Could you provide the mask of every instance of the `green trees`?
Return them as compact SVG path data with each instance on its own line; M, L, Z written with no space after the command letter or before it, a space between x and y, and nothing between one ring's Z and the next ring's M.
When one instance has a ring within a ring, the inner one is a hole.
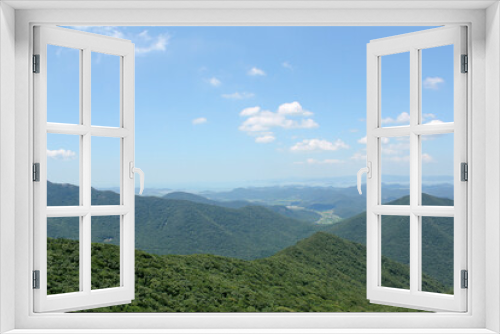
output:
M97 309L90 312L357 312L412 311L406 309L370 304L366 297L365 285L366 273L366 250L363 245L351 242L327 233L320 232L268 258L249 261L212 255L155 255L136 250L136 298L131 304ZM116 268L106 260L116 258L119 248L113 245L93 244L93 263L92 278L93 288L116 286ZM68 285L64 271L77 268L77 257L68 255L68 261L49 267L49 289L51 293L63 291L63 287ZM394 285L405 285L408 267L386 258L388 265L387 276ZM59 239L49 239L49 259L55 255L68 254L77 254L78 244L74 241L65 241L65 250ZM424 282L437 291L442 291L446 288L435 280L425 276ZM78 280L71 282L77 287ZM102 282L99 286L93 282Z

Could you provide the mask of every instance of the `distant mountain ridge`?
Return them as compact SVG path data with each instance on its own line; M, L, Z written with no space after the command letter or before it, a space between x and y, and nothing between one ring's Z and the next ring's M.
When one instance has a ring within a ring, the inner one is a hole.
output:
M363 193L360 197L356 187L348 187L344 188L328 187L286 186L245 188L237 188L227 192L210 192L200 193L206 198L217 201L249 201L253 203L259 203L270 205L276 204L297 206L316 211L334 210L335 214L343 218L347 218L363 212L366 208L366 184L362 184ZM408 186L397 184L382 184L382 203L387 203L408 195L409 191ZM436 196L453 199L453 185L447 184L423 185L423 192Z
M187 200L193 202L206 204L220 206L228 208L234 208L236 209L248 206L262 206L274 212L290 218L313 223L317 221L321 218L321 215L313 211L302 209L290 209L282 205L267 205L263 203L254 203L247 201L215 201L199 195L183 192L173 192L162 196L166 199Z

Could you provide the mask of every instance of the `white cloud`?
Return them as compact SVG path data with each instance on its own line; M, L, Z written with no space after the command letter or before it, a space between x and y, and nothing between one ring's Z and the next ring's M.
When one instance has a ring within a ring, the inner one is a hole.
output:
M265 136L260 136L255 138L255 142L258 143L268 143L273 142L276 138L272 135L263 135Z
M278 114L288 115L295 116L304 116L308 117L313 115L313 113L309 111L307 111L303 109L299 102L295 101L291 103L285 103L279 106L278 110Z
M367 144L367 138L366 136L364 137L359 139L357 142L361 144ZM386 137L382 137L381 140L382 143L385 144L389 143L390 139Z
M207 119L203 117L201 117L199 118L193 119L192 122L193 125L197 125L202 124L207 122Z
M346 149L350 147L340 139L338 139L333 143L326 140L320 139L306 139L301 142L297 143L289 149L294 152L303 151L335 151L339 149Z
M258 114L261 109L260 107L256 106L257 107L252 107L246 108L240 112L240 116L250 116Z
M245 99L251 98L255 96L255 94L246 92L234 92L236 93L228 94L222 94L221 96L226 99L232 99L236 100Z
M255 67L254 67L248 71L248 75L253 76L265 76L266 74L263 70Z
M70 150L66 150L61 148L62 149L55 150L51 150L47 149L47 157L54 159L60 159L67 160L76 158L76 154L75 152Z
M396 119L389 117L386 118L381 120L382 124L409 124L410 122L410 117L409 113L405 112L402 112L402 113L398 115Z
M259 106L244 109L240 112L240 116L249 117L240 125L239 130L250 134L253 133L265 132L271 130L272 128L279 127L286 129L300 128L305 129L315 128L319 126L313 119L309 118L298 120L287 118L292 116L305 117L312 115L311 112L303 110L301 106L298 102L281 104L277 112L273 112L266 110L261 110Z
M431 155L427 154L428 153L423 153L422 156L422 161L423 163L427 163L434 162L434 160Z
M212 86L217 87L221 85L221 81L214 77L213 77L209 79L208 80L208 81Z
M288 69L293 70L293 68L291 64L288 62L286 61L282 63L282 65L283 67Z
M126 28L111 26L74 26L75 29L118 38L131 40L135 45L135 53L138 55L144 55L154 51L165 51L171 37L168 33L159 34L152 37L146 29L139 33L128 33Z
M424 124L430 125L443 124L444 122L440 120L435 119L431 121Z
M444 83L444 79L440 77L426 77L424 81L423 82L423 87L426 89L438 90L440 86Z
M430 113L425 113L427 114L423 114L422 117L423 120L431 119L435 119L437 117L434 114Z
M157 36L145 46L140 46L135 48L135 53L139 55L149 53L153 51L165 51L167 46L170 39L170 36L166 34L161 34Z
M366 159L366 153L358 152L356 152L350 159L357 161L365 161Z

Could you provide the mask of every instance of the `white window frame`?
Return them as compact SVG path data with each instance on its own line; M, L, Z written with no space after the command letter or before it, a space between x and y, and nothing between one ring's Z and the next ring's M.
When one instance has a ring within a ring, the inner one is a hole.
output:
M389 9L393 5L383 1L366 3L350 2L324 3L296 1L292 2L272 1L261 3L231 5L213 1L202 4L194 2L181 5L175 2L131 4L144 10L128 9L102 10L95 7L121 6L111 2L84 2L73 5L88 9L57 8L68 6L68 2L26 2L8 1L0 5L0 69L4 70L0 88L1 99L0 110L0 130L10 124L16 132L0 131L0 180L7 181L0 191L1 225L0 276L0 319L4 320L0 330L16 329L16 333L36 333L38 329L62 329L65 334L77 329L87 329L93 333L124 329L131 333L140 326L143 332L148 328L173 332L180 328L211 332L249 332L242 329L254 328L254 332L335 332L335 329L350 328L349 333L392 332L414 332L417 327L421 333L439 332L488 333L500 331L500 268L499 257L500 231L497 223L500 217L500 178L498 174L500 137L498 133L500 99L497 93L500 89L500 22L497 2L418 2L406 1L407 6L398 0L398 9ZM472 134L468 144L470 157L469 206L468 210L470 243L468 244L470 281L468 292L469 307L467 313L403 314L344 314L124 314L34 314L31 285L32 205L32 184L29 178L32 152L32 77L29 71L32 40L32 27L36 24L84 25L408 25L466 24L469 30L470 77L468 133ZM6 218L14 216L7 210L9 190L15 193L15 228ZM15 182L7 182L11 176L15 166ZM147 9L147 6L162 6L171 8ZM9 164L4 158L15 158L15 164ZM14 148L4 140L15 139ZM27 8L13 11L9 5ZM15 73L7 71L15 62ZM492 172L486 184L485 172ZM15 93L15 101L6 96ZM11 33L15 30L15 43Z
M34 148L34 162L39 164L39 181L33 184L34 199L34 221L33 225L34 237L34 270L39 270L39 289L34 289L34 312L70 311L130 303L134 299L135 283L135 223L135 194L133 172L135 142L134 137L134 83L135 55L134 46L131 41L58 27L44 26L35 26L34 31L34 54L39 55L39 73L33 76L34 90ZM80 111L80 120L78 124L67 124L47 122L47 44L78 50L80 61ZM76 292L47 295L47 219L51 217L79 217L79 290ZM47 137L48 133L72 135L79 139L80 151L78 171L80 179L79 205L71 206L47 206ZM119 216L120 232L120 282L119 287L91 290L91 233L92 217L98 216ZM119 127L108 127L91 125L91 59L93 51L119 57L120 75ZM119 205L92 205L91 200L92 139L97 137L115 138L119 140L120 172L119 184L120 201Z
M371 176L367 180L367 298L373 303L405 307L409 305L417 309L464 312L467 308L467 290L461 287L461 270L467 270L467 217L467 182L461 181L461 163L467 163L467 134L466 125L467 103L467 73L461 73L461 56L467 54L466 26L448 26L373 40L367 45L367 163L371 168ZM453 71L454 103L453 122L431 125L422 123L422 50L446 45L453 45L452 67ZM434 293L422 291L422 232L422 217L449 217L453 218L454 242L453 294ZM453 159L454 206L426 206L421 202L422 194L422 146L421 135L437 135L450 133L454 134ZM408 290L385 287L381 285L382 233L383 215L407 216L409 220L409 261L410 285ZM383 64L383 56L409 52L409 84L410 124L406 126L396 126L388 127L382 125L382 105L381 101ZM383 205L382 200L382 172L381 168L383 159L381 138L401 137L408 137L409 150L410 205Z

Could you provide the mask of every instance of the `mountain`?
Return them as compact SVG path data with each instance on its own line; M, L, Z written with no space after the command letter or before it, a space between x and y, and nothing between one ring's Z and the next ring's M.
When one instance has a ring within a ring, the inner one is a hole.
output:
M254 259L270 256L317 231L319 227L302 221L291 219L260 206L247 206L235 209L183 200L174 200L155 197L136 196L136 227L135 231L136 248L155 254L211 254L246 259ZM119 245L119 222L116 217L92 217L92 241ZM78 225L71 222L76 218L51 218L48 223L48 237L78 239ZM48 204L78 202L78 187L48 183ZM119 203L119 195L113 192L92 189L92 204L97 205Z
M356 187L348 187L344 188L334 187L287 186L264 187L242 188L237 188L227 192L207 192L202 194L207 198L217 201L249 201L255 204L278 205L291 205L315 211L322 211L333 210L335 214L343 218L347 218L363 212L366 208L366 185L362 185L363 195L360 196ZM382 203L387 203L405 196L409 195L409 189L407 185L395 184L384 184L382 186ZM431 195L453 199L453 186L448 184L436 184L432 185L423 185L423 191Z
M422 217L422 271L434 277L447 286L453 286L453 218L439 217ZM382 254L403 264L409 264L409 217L397 216L382 216ZM366 244L366 212L360 214L345 220L333 226L329 227L326 231L334 234L338 236L357 243ZM430 205L453 206L452 200L435 197L427 194L422 194L422 201L423 205ZM387 204L389 205L409 205L409 196L407 196Z
M199 195L183 192L173 192L163 196L163 198L168 199L187 200L192 202L220 206L228 208L234 208L236 209L252 205L254 206L257 204L247 201L215 201ZM314 223L318 221L321 217L321 215L313 211L302 209L291 209L281 205L267 205L259 202L257 205L266 207L268 209L283 216L307 222Z
M366 248L362 245L348 241L327 233L320 232L289 247L268 258L249 261L211 255L155 255L136 250L136 298L131 304L95 309L86 312L401 312L414 310L371 304L366 298ZM78 290L78 243L74 241L48 238L48 263L58 263L48 268L49 293ZM119 248L113 245L93 244L92 288L99 288L117 285L117 269L108 263L119 263ZM384 275L391 286L406 287L409 267L385 258ZM424 275L424 284L434 291L444 291L444 286Z

